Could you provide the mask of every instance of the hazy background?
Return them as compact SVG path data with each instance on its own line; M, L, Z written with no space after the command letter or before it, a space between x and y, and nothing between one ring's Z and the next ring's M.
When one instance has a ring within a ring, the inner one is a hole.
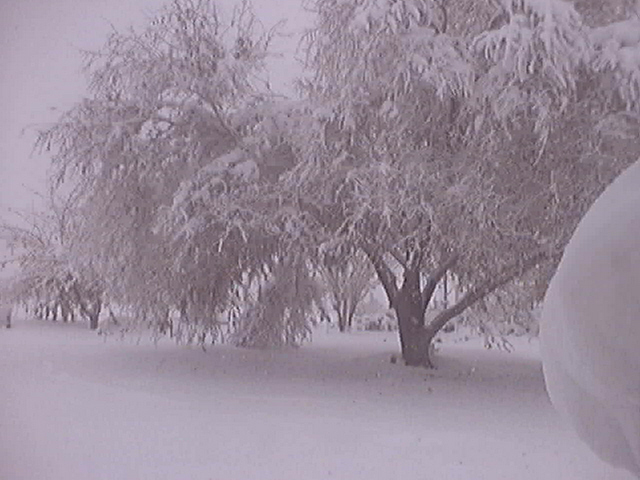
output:
M37 131L56 121L60 114L69 108L85 94L85 80L81 71L82 61L80 50L94 50L100 47L113 27L119 30L141 25L167 2L159 0L0 0L0 221L10 218L12 209L29 210L37 206L38 199L34 192L43 192L49 159L32 151ZM295 57L302 57L300 51L296 54L301 31L311 23L311 14L302 7L303 0L253 0L254 11L268 29L282 19L288 20L281 31L289 36L276 38L272 49L283 57L271 59L269 65L271 82L278 91L289 92L292 79L300 72L301 67ZM217 0L225 11L231 11L236 0Z

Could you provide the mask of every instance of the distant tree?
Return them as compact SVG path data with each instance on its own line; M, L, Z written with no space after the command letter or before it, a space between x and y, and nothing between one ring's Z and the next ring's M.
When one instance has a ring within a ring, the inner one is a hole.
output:
M96 329L103 302L103 288L98 276L88 263L83 263L84 258L78 256L80 240L78 236L79 228L78 195L76 190L64 194L51 190L46 199L46 207L44 211L31 213L19 213L20 224L0 224L0 233L14 253L10 261L17 266L17 271L11 280L9 290L13 302L22 302L28 305L38 317L55 321L59 319L64 322L74 321L77 315L87 320L91 329Z
M318 266L319 274L327 294L331 309L337 316L339 330L344 333L353 327L353 320L358 306L374 286L374 279L375 273L366 257L357 249L345 255L343 245L334 250L325 248L319 255L320 260Z

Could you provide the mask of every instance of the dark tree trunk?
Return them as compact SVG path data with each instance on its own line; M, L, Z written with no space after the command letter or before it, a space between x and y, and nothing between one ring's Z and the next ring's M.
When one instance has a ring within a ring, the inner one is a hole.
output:
M189 323L188 306L188 301L186 297L184 297L180 300L179 307L180 319L180 323L184 325Z
M342 334L347 331L348 321L347 316L346 307L344 302L340 302L334 305L338 316L338 324L339 330Z
M92 312L89 316L89 326L91 330L95 330L98 328L99 318L99 312Z
M394 302L396 315L398 320L401 349L403 358L407 366L420 366L430 368L433 366L430 356L430 347L431 339L422 325L416 315L419 313L419 305L415 305L401 297Z
M361 246L372 264L389 300L390 307L394 309L398 320L400 340L403 358L406 365L413 366L434 367L431 358L431 344L438 332L450 321L479 300L540 264L547 261L559 261L561 252L538 251L505 268L489 281L470 290L452 306L447 300L447 308L436 316L429 324L425 325L425 312L438 284L457 261L457 256L453 255L432 272L431 272L423 288L420 283L420 252L407 260L399 259L404 269L404 276L402 286L398 288L395 275L384 259L384 252L376 248L374 244L365 242Z
M407 366L418 366L432 368L433 366L430 356L430 344L433 337L424 327L424 320L426 305L420 285L419 269L415 268L405 270L405 278L402 286L397 293L393 305L398 321L401 348L404 361Z
M159 330L162 335L167 334L171 337L173 337L173 323L170 317L170 311L171 310L167 309L162 312L162 316L159 325Z
M72 308L71 301L69 297L65 294L60 294L58 302L63 323L67 323L71 320L72 314L71 316Z
M357 302L353 301L350 305L348 309L347 316L347 326L349 330L351 330L353 325L353 321L355 314L356 306Z
M336 312L338 316L338 323L339 331L343 333L351 330L353 322L353 318L355 314L355 307L357 302L350 299L345 299L338 302L334 302L333 307Z
M92 302L94 303L84 307L86 317L89 319L89 328L92 330L97 330L99 323L99 318L102 308L102 304L101 300L97 299Z
M457 261L457 256L453 255L432 271L426 279L425 286L421 286L422 251L418 251L405 260L399 260L404 269L402 286L398 288L394 273L384 259L381 253L369 244L363 244L362 248L370 260L389 299L390 307L394 309L398 321L400 341L403 358L407 366L419 366L433 369L433 363L431 357L431 344L442 325L425 325L425 313L438 284Z

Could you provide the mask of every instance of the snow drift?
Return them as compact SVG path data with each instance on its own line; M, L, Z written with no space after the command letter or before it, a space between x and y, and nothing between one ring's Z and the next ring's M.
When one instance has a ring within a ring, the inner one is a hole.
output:
M541 324L541 341L545 380L553 404L572 424L580 436L599 457L615 466L625 468L640 478L640 167L640 161L625 171L598 199L583 218L568 246L547 293Z

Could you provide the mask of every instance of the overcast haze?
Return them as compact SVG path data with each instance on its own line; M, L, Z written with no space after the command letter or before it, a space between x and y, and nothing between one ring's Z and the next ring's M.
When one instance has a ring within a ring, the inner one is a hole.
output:
M167 2L158 0L0 0L0 217L5 217L10 208L29 209L35 200L33 192L43 190L49 158L32 153L36 130L53 121L83 95L85 82L81 70L81 49L89 50L99 48L113 26L121 31L131 25L139 25ZM301 30L310 23L310 16L301 6L303 0L254 0L253 5L257 15L267 27L273 26L280 19L288 19L283 31L294 35L287 38L279 38L273 43L274 51L285 56L270 62L270 75L273 87L285 92L300 68L294 58ZM218 4L230 8L235 2L231 0L220 0Z

